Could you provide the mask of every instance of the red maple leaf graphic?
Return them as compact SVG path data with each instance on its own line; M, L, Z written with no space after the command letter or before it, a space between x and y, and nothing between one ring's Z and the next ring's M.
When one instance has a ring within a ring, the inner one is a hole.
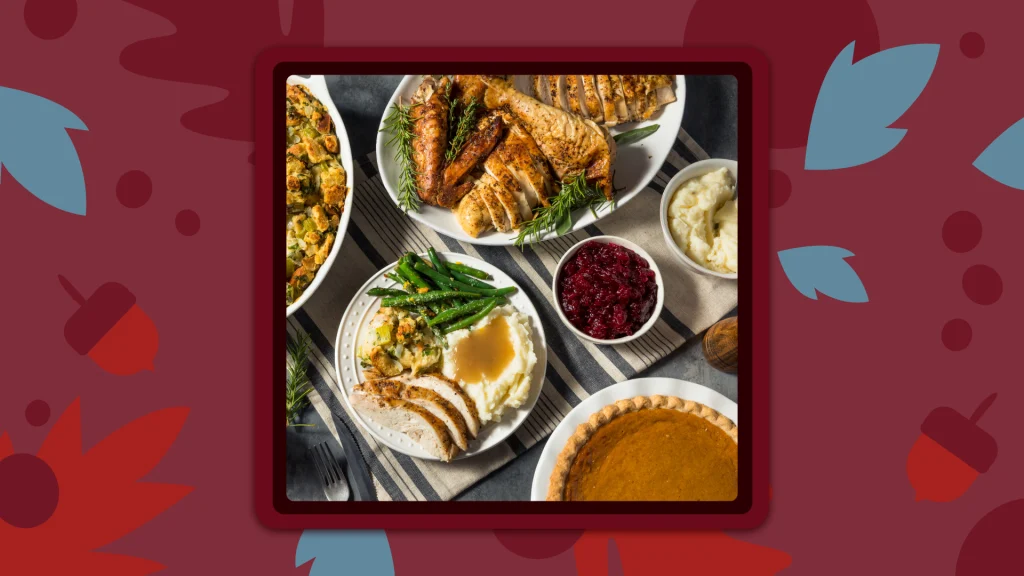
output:
M188 408L173 408L156 411L126 425L98 443L86 453L82 453L80 404L77 398L53 426L36 456L52 470L59 486L59 496L53 513L43 523L31 528L16 527L0 520L0 574L102 574L106 576L131 576L148 574L164 569L159 563L135 557L94 552L147 523L176 503L193 489L188 486L140 482L161 460L176 438L188 413ZM5 433L0 439L0 462L15 452L9 438Z
M219 87L228 91L224 100L184 113L181 123L188 129L204 135L247 141L253 140L253 70L256 56L266 47L284 45L307 45L322 46L324 39L324 10L322 0L294 0L293 16L289 34L284 34L281 29L278 0L249 0L241 10L236 2L169 2L162 0L126 0L127 2L155 13L171 21L177 29L173 35L139 41L125 48L120 58L123 68L140 75L160 79Z
M578 576L609 576L614 573L629 576L672 573L756 576L775 574L791 564L791 556L784 552L738 540L720 531L690 532L601 532L587 531L574 546ZM615 543L621 564L621 572L610 572L609 543L612 539Z
M2 460L13 453L13 445L11 440L6 432L2 435L0 435L0 460Z

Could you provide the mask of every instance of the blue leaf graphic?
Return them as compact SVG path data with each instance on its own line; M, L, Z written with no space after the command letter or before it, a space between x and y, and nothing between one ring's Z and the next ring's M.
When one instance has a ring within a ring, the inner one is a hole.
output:
M62 106L45 98L27 92L0 86L0 162L24 188L49 205L74 214L86 215L86 193L83 171L76 151L66 129L88 130L87 126L74 114Z
M979 156L972 165L991 178L1002 184L1020 190L1024 190L1024 134L1024 118L1011 126L991 143Z
M343 530L330 531L306 530L301 536L296 549L296 568L316 558L308 576L394 576L395 573L389 544L384 531L365 531Z
M852 41L834 60L821 86L812 117L805 158L805 170L827 170L853 167L876 160L894 149L906 133L905 129L887 128L902 116L916 100L928 82L937 60L939 49L938 44L917 44L901 46L881 51L853 64L854 45Z
M816 291L841 301L857 303L868 302L868 297L866 291L856 272L844 259L855 255L842 248L831 246L808 246L779 251L778 256L784 271L793 286L802 294L810 299L817 300Z

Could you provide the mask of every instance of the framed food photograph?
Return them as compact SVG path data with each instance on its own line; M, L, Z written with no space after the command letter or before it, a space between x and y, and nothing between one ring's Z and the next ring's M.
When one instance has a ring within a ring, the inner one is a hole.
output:
M740 48L593 49L277 48L262 54L256 68L256 269L255 502L262 523L277 528L500 529L753 528L765 520L768 502L768 136L766 67L759 52Z

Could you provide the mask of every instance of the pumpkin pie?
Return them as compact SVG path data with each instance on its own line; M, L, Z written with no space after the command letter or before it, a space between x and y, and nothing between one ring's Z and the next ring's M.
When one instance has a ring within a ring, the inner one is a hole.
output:
M578 427L559 455L550 480L547 501L618 501L641 500L668 501L728 501L736 499L738 490L737 457L737 427L730 419L703 404L670 396L652 395L620 400L603 408Z

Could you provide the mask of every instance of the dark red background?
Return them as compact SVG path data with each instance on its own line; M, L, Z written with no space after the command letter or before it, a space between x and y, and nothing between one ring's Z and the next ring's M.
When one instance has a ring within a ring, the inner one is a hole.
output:
M52 99L76 113L91 129L70 134L80 153L89 193L87 218L66 214L40 203L4 172L0 184L7 220L3 239L25 251L7 260L2 321L8 332L0 421L19 452L35 452L48 429L27 424L24 407L37 398L48 402L55 417L80 396L86 448L134 418L171 405L192 408L180 436L148 480L194 485L195 490L165 513L110 547L111 551L151 558L169 566L166 574L200 574L223 569L238 573L305 574L309 568L292 568L298 534L261 528L252 509L251 351L252 193L251 93L255 55L269 45L490 45L531 44L664 46L690 44L750 45L762 49L771 63L773 168L785 174L791 189L774 188L769 250L817 244L842 246L857 255L849 260L867 286L869 304L806 300L789 285L776 260L771 260L772 512L761 529L730 535L790 554L788 573L953 573L967 533L989 510L1023 496L1024 422L1016 415L1024 394L1014 374L1023 272L1017 263L1022 193L993 182L970 165L987 144L1023 115L1024 87L1019 81L1021 6L993 0L924 6L914 1L764 2L751 1L649 2L627 13L527 0L493 22L474 10L415 10L423 4L296 1L291 38L280 33L277 1L251 2L244 13L226 3L35 1L45 17L26 20L25 0L0 3L0 83ZM916 42L941 44L937 67L921 97L895 125L910 130L898 148L871 164L835 172L803 172L803 147L814 97L831 60L852 39L869 52ZM108 375L63 342L63 324L75 308L55 279L59 271L86 293L106 281L126 284L161 331L155 372L123 378ZM967 414L992 391L1000 395L981 423L999 442L999 458L963 497L950 503L914 502L905 460L926 414L944 404ZM572 551L544 560L525 560L506 551L489 532L391 536L398 574L442 570L420 559L442 539L472 561L443 569L468 575L484 560L493 574L572 574ZM975 213L983 224L981 242L970 252L954 253L942 241L945 218L962 209ZM1000 274L1004 291L994 304L980 306L965 295L961 276L976 263L990 266ZM126 209L116 197L118 179L134 169L150 175L153 197L142 208ZM942 327L954 317L969 321L974 335L967 349L953 353L942 344ZM647 554L672 564L695 536L679 532L670 543L651 537ZM175 217L183 208L197 211L202 226L188 238L176 230ZM980 34L985 49L961 51L962 36ZM988 553L1019 565L1019 554L1007 545ZM1003 515L1020 527L1020 506ZM627 575L639 567L620 553Z

